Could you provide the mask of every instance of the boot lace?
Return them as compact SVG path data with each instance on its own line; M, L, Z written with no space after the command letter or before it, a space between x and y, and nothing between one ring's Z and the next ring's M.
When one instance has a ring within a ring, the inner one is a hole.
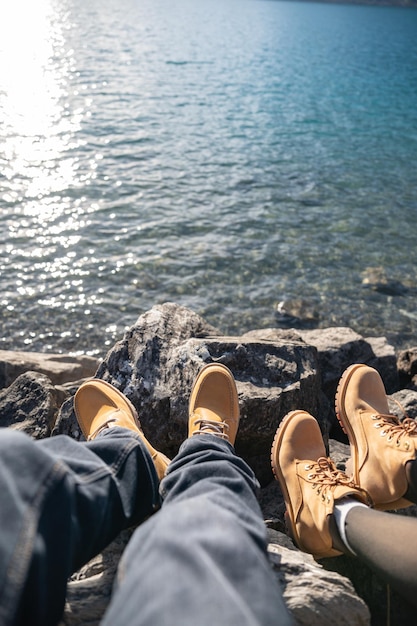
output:
M375 428L380 428L382 437L387 436L387 441L390 442L395 440L395 445L399 447L403 439L410 436L417 436L417 421L407 416L404 410L399 403L398 403L405 416L404 420L400 420L397 416L390 414L375 414L371 416L371 419L375 421ZM404 446L407 450L411 447L409 441L404 441Z
M328 490L333 491L335 487L340 485L356 489L358 489L358 487L351 477L350 479L343 471L339 470L330 458L320 457L316 462L312 462L305 465L305 470L309 472L307 476L308 480L312 482L312 488L316 490L317 494L322 496L322 500L326 499L330 502L330 497L328 494Z
M229 426L226 422L222 421L219 422L206 419L197 419L194 423L195 425L199 425L199 429L193 432L193 435L202 434L212 434L223 439L227 440L229 439L228 434Z

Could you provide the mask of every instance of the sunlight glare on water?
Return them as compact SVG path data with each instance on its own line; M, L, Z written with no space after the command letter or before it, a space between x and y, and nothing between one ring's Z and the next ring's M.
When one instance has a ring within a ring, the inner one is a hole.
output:
M11 317L16 315L15 292L28 311L35 304L45 310L61 309L66 310L79 306L88 312L88 303L83 293L82 276L86 274L81 268L74 267L76 254L74 250L80 239L79 231L88 223L88 213L95 210L96 206L83 207L83 199L71 193L71 189L84 188L95 177L95 163L91 162L80 171L80 152L85 141L77 136L84 116L88 117L89 98L77 98L79 93L70 82L76 74L73 57L74 51L66 44L65 33L71 26L68 15L61 4L58 11L55 0L17 0L6 5L0 23L0 110L3 124L1 201L3 205L13 207L8 216L8 240L4 251L12 261L17 280L2 290L2 305ZM25 345L30 345L35 334L25 329L23 316L21 333ZM47 288L51 280L61 286L53 292ZM41 340L46 344L47 338L40 333Z
M62 55L64 42L62 22L55 22L52 0L18 0L7 4L0 23L0 82L2 118L5 138L4 155L7 164L3 172L10 186L8 194L3 195L3 199L16 199L16 195L22 192L21 180L25 180L25 199L38 199L65 188L75 177L75 159L62 158L68 147L68 140L79 129L79 116L69 117L65 115L68 76L72 57L64 55L64 62L56 63L57 54ZM45 204L35 206L42 222L47 222L51 209ZM29 205L29 213L33 212Z

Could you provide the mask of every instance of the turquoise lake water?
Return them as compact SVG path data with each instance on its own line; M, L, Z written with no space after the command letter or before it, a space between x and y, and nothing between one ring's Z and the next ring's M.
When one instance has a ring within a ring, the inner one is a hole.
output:
M281 324L276 308L301 302L316 326L347 325L363 334L396 336L398 345L417 345L416 269L417 253L417 10L411 9L252 0L23 0L3 9L0 24L0 292L1 348L104 353L142 313L158 302L174 301L194 309L226 334ZM363 282L375 273L388 282L388 289L373 290Z

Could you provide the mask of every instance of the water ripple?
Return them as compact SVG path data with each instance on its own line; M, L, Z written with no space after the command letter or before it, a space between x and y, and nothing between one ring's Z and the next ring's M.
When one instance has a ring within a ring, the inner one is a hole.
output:
M4 122L0 130L1 340L1 347L103 353L141 313L160 301L173 300L195 309L226 333L278 324L277 303L301 302L318 313L318 325L347 324L365 334L395 334L399 345L415 341L417 172L414 166L417 149L417 115L415 104L417 81L417 12L403 9L240 0L205 2L182 0L173 6L166 2L43 0L35 4L22 0L5 11L0 27L0 111ZM404 286L393 293L368 284L374 267L392 284Z

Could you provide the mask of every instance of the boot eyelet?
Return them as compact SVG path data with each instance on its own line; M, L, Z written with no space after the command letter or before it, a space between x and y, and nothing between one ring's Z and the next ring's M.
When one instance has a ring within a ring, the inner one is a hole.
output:
M311 470L313 466L311 464L307 464L306 466L305 464L305 470L307 471Z
M310 480L312 480L314 478L314 474L311 473L307 475L307 479Z
M374 428L378 429L382 427L382 424L378 422L379 423L374 424Z
M323 493L321 497L321 498L324 503L326 499Z
M387 440L387 442L389 442L390 443L393 439L392 435L390 435Z
M400 447L400 445L401 445L399 441L397 439L396 443L396 447Z
M382 430L380 434L382 438L383 437L387 435L387 431L383 430Z
M378 416L374 414L372 416L371 414L371 419L373 420L377 420L378 418Z
M406 450L408 451L410 448L410 444L407 440L404 444L405 451Z

